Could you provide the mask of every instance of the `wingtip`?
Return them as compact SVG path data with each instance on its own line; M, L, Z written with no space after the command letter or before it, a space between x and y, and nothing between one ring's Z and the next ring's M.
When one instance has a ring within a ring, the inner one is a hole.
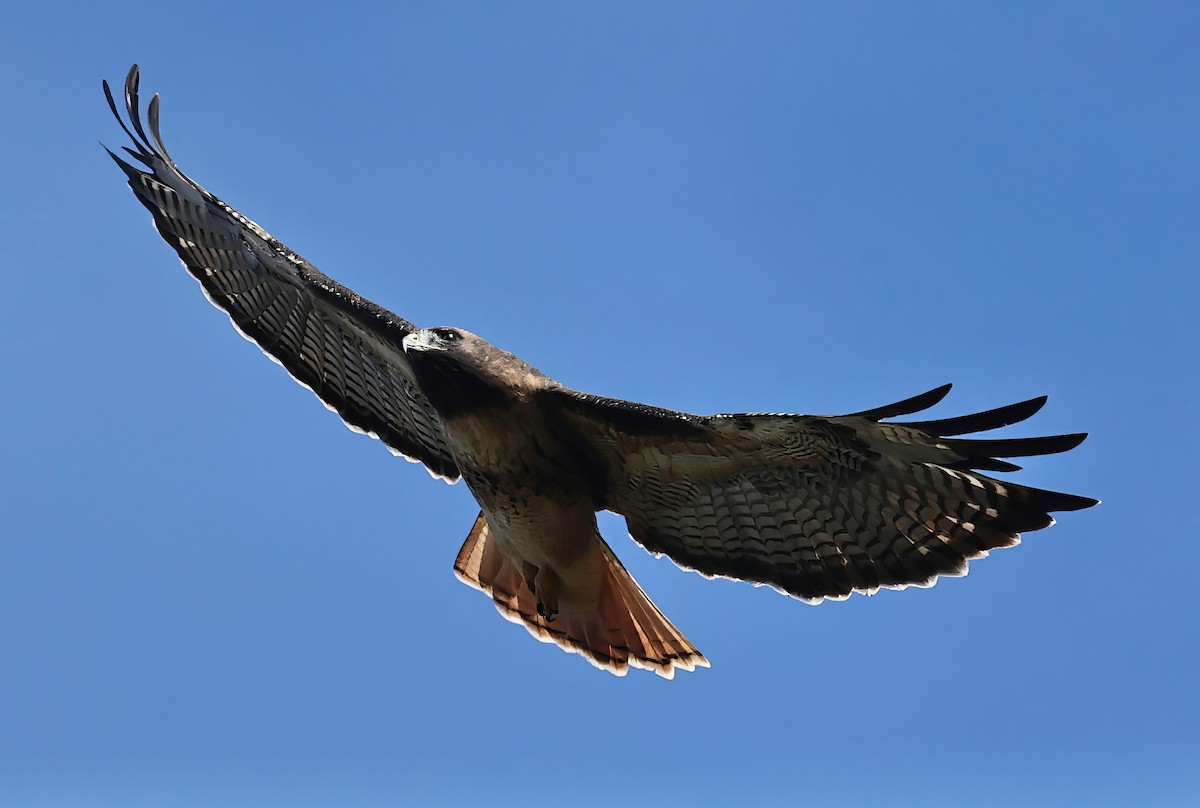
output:
M1061 512L1082 510L1093 507L1101 503L1100 499L1079 495L1047 490L1036 490L1042 500L1038 502L1038 507L1044 508L1048 512Z
M849 417L860 417L875 421L907 415L929 409L942 401L952 389L953 383L948 383L912 397L879 407L854 413Z
M144 174L133 165L128 163L101 142L102 147L108 155L124 173L131 182Z
M1078 433L1072 433L1061 436L1062 440L1067 447L1059 451L1067 451L1077 447L1083 443L1087 438L1089 433L1083 432Z
M1041 411L1048 401L1049 395L1042 395L1005 407L997 408L997 412L1006 412L1008 422L1000 425L1007 426L1026 420Z
M1074 501L1070 506L1060 508L1057 510L1070 511L1081 510L1096 506L1102 503L1101 499L1084 496L1074 495Z

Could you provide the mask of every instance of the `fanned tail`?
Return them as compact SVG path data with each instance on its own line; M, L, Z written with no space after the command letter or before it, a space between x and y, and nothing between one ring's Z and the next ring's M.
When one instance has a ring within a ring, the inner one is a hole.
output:
M708 661L658 609L606 545L603 549L607 565L598 603L582 607L560 600L558 613L551 622L537 612L537 597L525 581L517 564L495 546L485 517L481 512L455 562L455 574L463 582L489 595L502 615L512 622L519 623L542 642L555 643L568 652L579 654L595 666L619 676L626 675L630 666L650 670L665 678L672 679L677 669L692 671L697 667L709 667Z

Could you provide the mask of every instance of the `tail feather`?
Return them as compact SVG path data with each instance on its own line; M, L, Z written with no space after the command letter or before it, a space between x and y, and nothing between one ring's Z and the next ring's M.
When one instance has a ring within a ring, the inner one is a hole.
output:
M454 570L460 580L490 596L500 613L508 620L522 625L540 641L556 644L570 653L578 653L593 665L619 676L626 675L630 666L650 670L665 678L673 678L676 669L690 670L709 666L708 661L658 609L606 545L603 550L608 564L598 603L593 606L573 609L572 604L560 602L560 612L551 622L537 613L536 598L516 563L498 549L491 540L488 523L481 512L455 561Z

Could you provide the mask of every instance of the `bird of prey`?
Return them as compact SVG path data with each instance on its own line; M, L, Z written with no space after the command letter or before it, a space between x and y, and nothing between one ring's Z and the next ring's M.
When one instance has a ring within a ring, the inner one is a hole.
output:
M162 143L157 94L148 103L148 136L139 111L139 68L134 64L124 82L125 124L107 82L103 86L110 108L133 145L124 149L142 169L110 153L157 227L212 303L227 313L234 326L356 431L367 433L447 482L463 479L482 508L453 566L459 579L489 595L505 618L619 676L632 665L668 677L709 663L647 596L599 534L595 514L604 509L625 516L630 535L647 550L708 577L727 577L764 585L809 602L932 584L941 575L965 575L968 561L1019 542L1019 534L1052 525L1051 512L1079 510L1098 503L1094 499L1018 485L982 474L1019 469L1004 458L1060 453L1081 444L1085 434L1009 439L959 437L1021 422L1043 407L1045 397L958 417L897 423L889 419L922 411L943 399L950 385L892 404L848 415L734 414L700 416L587 394L565 387L519 358L458 327L420 328L338 284L181 171Z

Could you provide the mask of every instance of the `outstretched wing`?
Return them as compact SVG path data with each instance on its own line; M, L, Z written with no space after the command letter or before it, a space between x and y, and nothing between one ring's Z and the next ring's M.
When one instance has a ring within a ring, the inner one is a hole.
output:
M882 419L913 413L939 402L950 385L902 402L853 415L834 417L762 414L695 416L558 389L547 391L595 471L598 504L625 516L631 535L649 550L708 576L725 576L769 585L804 600L844 599L853 591L872 593L883 587L930 586L939 575L965 575L968 561L1019 541L1019 534L1053 524L1050 512L1086 508L1097 500L1002 482L977 472L981 469L1010 471L1019 468L999 458L1057 453L1073 448L1087 436L1082 434L1006 440L955 439L949 436L989 430L1024 420L1046 403L1044 397L968 416L906 424L882 423Z
M421 462L434 474L454 482L460 474L447 447L441 422L418 388L402 346L403 337L417 328L333 281L250 220L182 173L164 147L159 128L159 97L155 94L148 107L149 138L139 113L139 68L134 64L125 81L125 105L133 130L122 119L107 81L103 85L110 108L135 147L123 149L150 171L137 168L108 151L125 173L137 198L150 210L160 235L176 250L189 273L198 280L210 301L228 314L234 326L338 414L353 429L377 437L396 453Z

